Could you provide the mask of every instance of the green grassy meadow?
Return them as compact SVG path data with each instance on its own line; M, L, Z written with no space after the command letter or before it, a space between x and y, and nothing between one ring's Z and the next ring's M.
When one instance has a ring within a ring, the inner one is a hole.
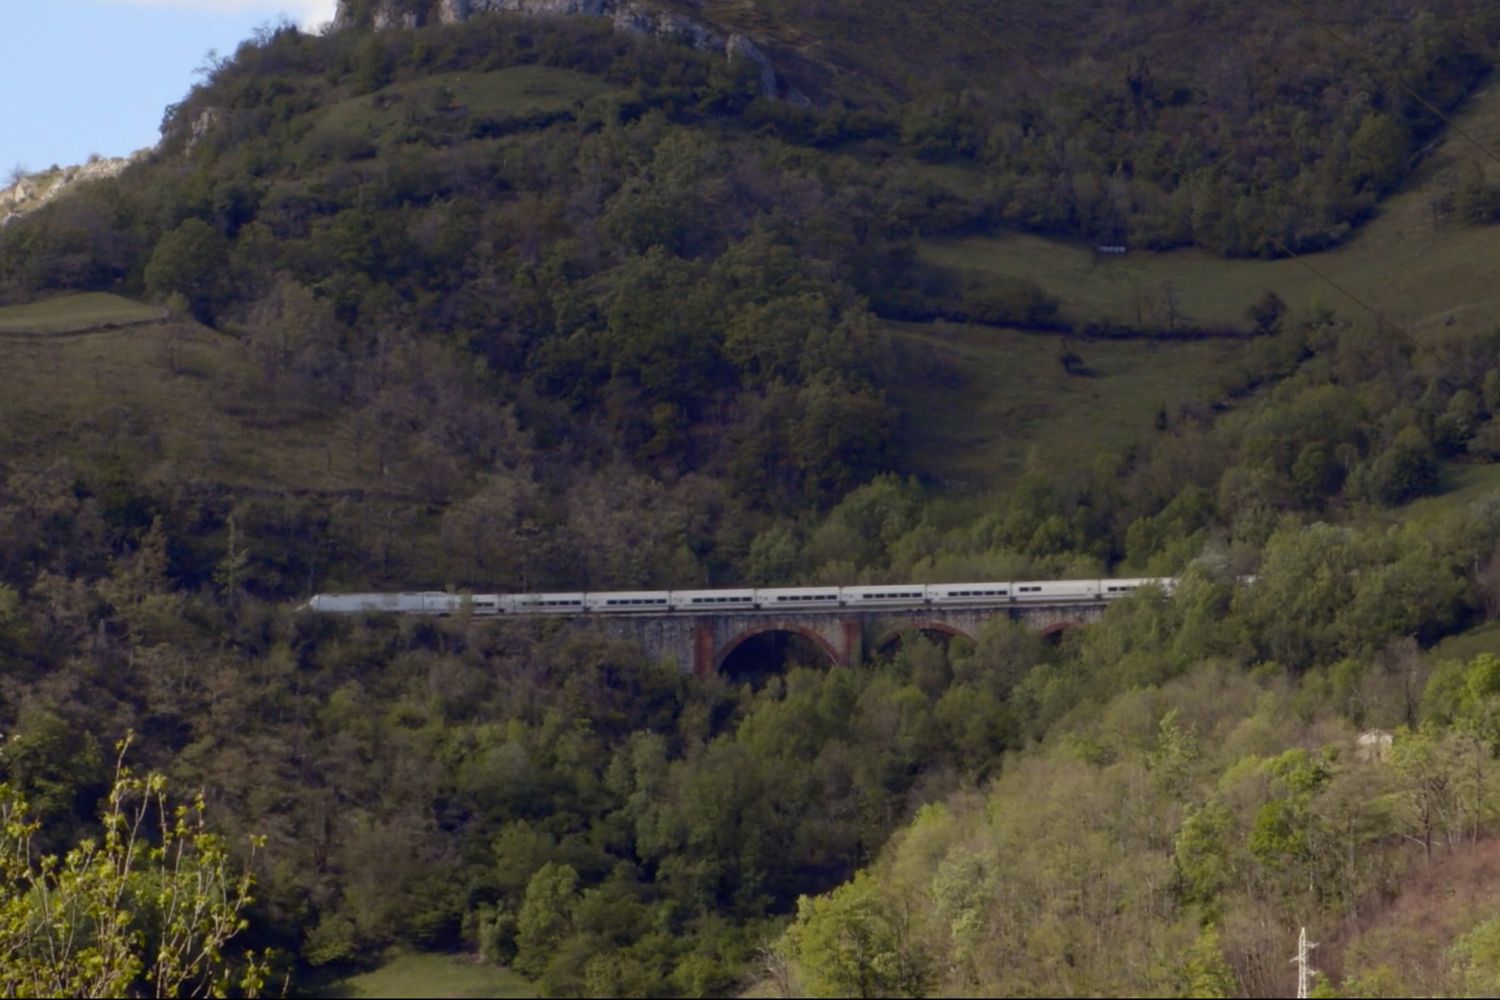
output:
M1478 464L1449 462L1442 468L1441 491L1438 495L1417 499L1393 511L1391 517L1405 521L1423 521L1434 523L1460 511L1483 497L1500 494L1500 464Z
M368 454L361 463L346 421L311 404L293 405L258 394L256 369L242 343L198 325L146 323L64 337L0 337L0 445L8 456L39 458L92 452L117 454L148 478L187 479L258 488L301 490L380 488ZM50 316L63 329L89 315L97 322L119 322L133 311L155 316L154 308L114 296L70 296L77 309L64 310L58 303L0 309L0 321L13 314Z
M446 92L449 111L477 117L521 117L571 109L579 103L612 91L611 87L599 79L565 69L543 66L520 66L491 71L438 74L384 88L378 92L336 102L323 111L315 134L361 135L381 143L399 131L406 121L405 109L435 110L439 95Z
M1469 630L1447 637L1429 650L1427 655L1430 661L1436 663L1451 660L1466 662L1481 653L1490 653L1500 655L1500 621L1490 621Z
M1250 342L1230 340L1175 342L1145 340L1068 342L1083 361L1085 374L1068 374L1058 359L1061 337L972 325L891 323L887 327L895 355L906 378L891 388L891 396L902 416L901 441L908 465L919 474L959 493L990 486L1021 473L1031 451L1050 468L1087 467L1099 453L1127 449L1139 435L1151 431L1158 412L1192 400L1207 403L1221 397L1224 374L1236 371L1248 354Z
M91 292L59 296L25 304L0 307L0 334L61 334L81 332L104 326L138 323L158 319L161 315L160 308L108 293Z
M450 998L523 998L537 996L535 989L521 977L505 969L475 961L472 957L462 955L405 953L397 955L375 970L338 981L315 991L317 996L377 999L419 997Z

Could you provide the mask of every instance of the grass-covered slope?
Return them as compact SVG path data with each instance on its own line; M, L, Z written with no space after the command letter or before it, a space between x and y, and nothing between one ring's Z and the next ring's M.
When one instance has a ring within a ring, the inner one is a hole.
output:
M418 996L434 998L520 998L537 996L535 989L517 975L466 955L443 954L397 953L391 955L376 969L322 985L315 991L321 996L350 998L354 1000L383 1000Z
M241 342L187 319L162 320L161 309L111 295L89 294L0 309L0 445L11 464L47 463L61 459L120 461L149 483L185 482L307 494L379 487L372 460L360 464L341 415L309 398L299 406L257 393L258 368Z
M907 468L949 491L972 492L1014 481L1030 459L1037 465L1064 472L1086 470L1100 454L1123 454L1152 430L1159 417L1184 407L1206 409L1243 386L1265 363L1252 343L1227 338L1182 342L1148 340L1078 340L1020 330L938 322L934 324L892 323L888 328L904 377L891 385L890 397L903 418L901 442ZM1061 360L1066 352L1076 358L1068 368Z
M48 335L86 332L103 328L147 322L162 319L163 311L159 308L108 293L95 292L57 296L25 304L0 307L0 333Z

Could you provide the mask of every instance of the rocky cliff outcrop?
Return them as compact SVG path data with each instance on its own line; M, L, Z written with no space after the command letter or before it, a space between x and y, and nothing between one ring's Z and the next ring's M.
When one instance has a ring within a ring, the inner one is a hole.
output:
M749 36L724 32L709 24L635 0L436 0L429 2L406 0L376 0L374 4L340 0L333 24L336 30L368 26L377 29L415 27L428 23L458 24L476 15L495 11L552 17L577 16L609 19L617 30L648 36L706 51L722 51L730 60L747 60L758 68L762 93L768 97L784 97L801 102L806 100L794 91L784 93L772 63Z
M83 165L52 169L16 178L11 185L0 190L0 227L6 226L19 217L44 205L80 184L115 176L149 151L142 150L129 157L113 158L96 158Z

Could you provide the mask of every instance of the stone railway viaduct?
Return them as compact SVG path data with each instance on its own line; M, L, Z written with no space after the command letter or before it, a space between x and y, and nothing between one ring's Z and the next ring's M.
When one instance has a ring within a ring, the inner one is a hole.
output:
M984 623L998 616L1007 616L1051 636L1067 628L1100 620L1106 605L1103 601L1092 603L1035 604L969 608L879 609L864 611L839 608L795 612L755 611L581 616L572 620L611 636L640 642L652 659L675 661L683 671L706 677L719 671L734 649L756 636L777 632L797 634L813 642L835 666L861 663L867 651L879 651L906 633L914 631L975 639Z

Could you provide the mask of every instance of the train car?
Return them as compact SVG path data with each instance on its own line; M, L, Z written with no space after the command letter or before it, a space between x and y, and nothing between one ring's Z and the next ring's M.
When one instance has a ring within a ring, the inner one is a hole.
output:
M747 589L671 591L670 606L672 610L677 611L749 610L755 608L755 590Z
M472 598L472 614L479 616L493 616L504 612L501 601L501 596L497 594L474 594Z
M992 605L1009 603L1012 596L1012 584L1005 582L977 582L975 583L957 583L928 585L925 589L929 603L936 605Z
M1127 595L1150 581L1143 579L1104 579L1099 581L1101 590L1101 596L1107 599L1116 599Z
M508 598L513 614L575 614L585 611L585 595L582 591L573 593L541 593L514 595Z
M422 612L421 594L391 593L350 593L346 594L316 594L304 606L310 610L323 613L352 614L384 612Z
M637 592L592 592L584 594L584 609L591 613L601 613L664 612L669 610L670 595L668 591L641 591Z
M1018 581L1011 584L1013 600L1018 603L1070 602L1100 599L1100 580L1074 580L1070 581Z
M773 610L794 610L804 608L819 608L838 607L841 602L840 587L819 587L817 588L759 588L755 590L755 606L760 609Z
M1149 587L1160 588L1167 596L1171 595L1176 582L1174 578L1127 578L1125 579L1107 579L1099 581L1102 595L1105 599L1117 599L1142 588Z
M844 606L852 608L871 607L899 607L922 606L927 603L927 588L919 584L863 586L841 588L841 602Z
M435 592L423 594L424 613L441 615L445 616L467 611L473 612L475 606L471 595Z
M441 592L404 592L390 593L319 594L310 599L306 606L309 610L326 613L359 614L367 613L452 614L460 610L465 597Z

